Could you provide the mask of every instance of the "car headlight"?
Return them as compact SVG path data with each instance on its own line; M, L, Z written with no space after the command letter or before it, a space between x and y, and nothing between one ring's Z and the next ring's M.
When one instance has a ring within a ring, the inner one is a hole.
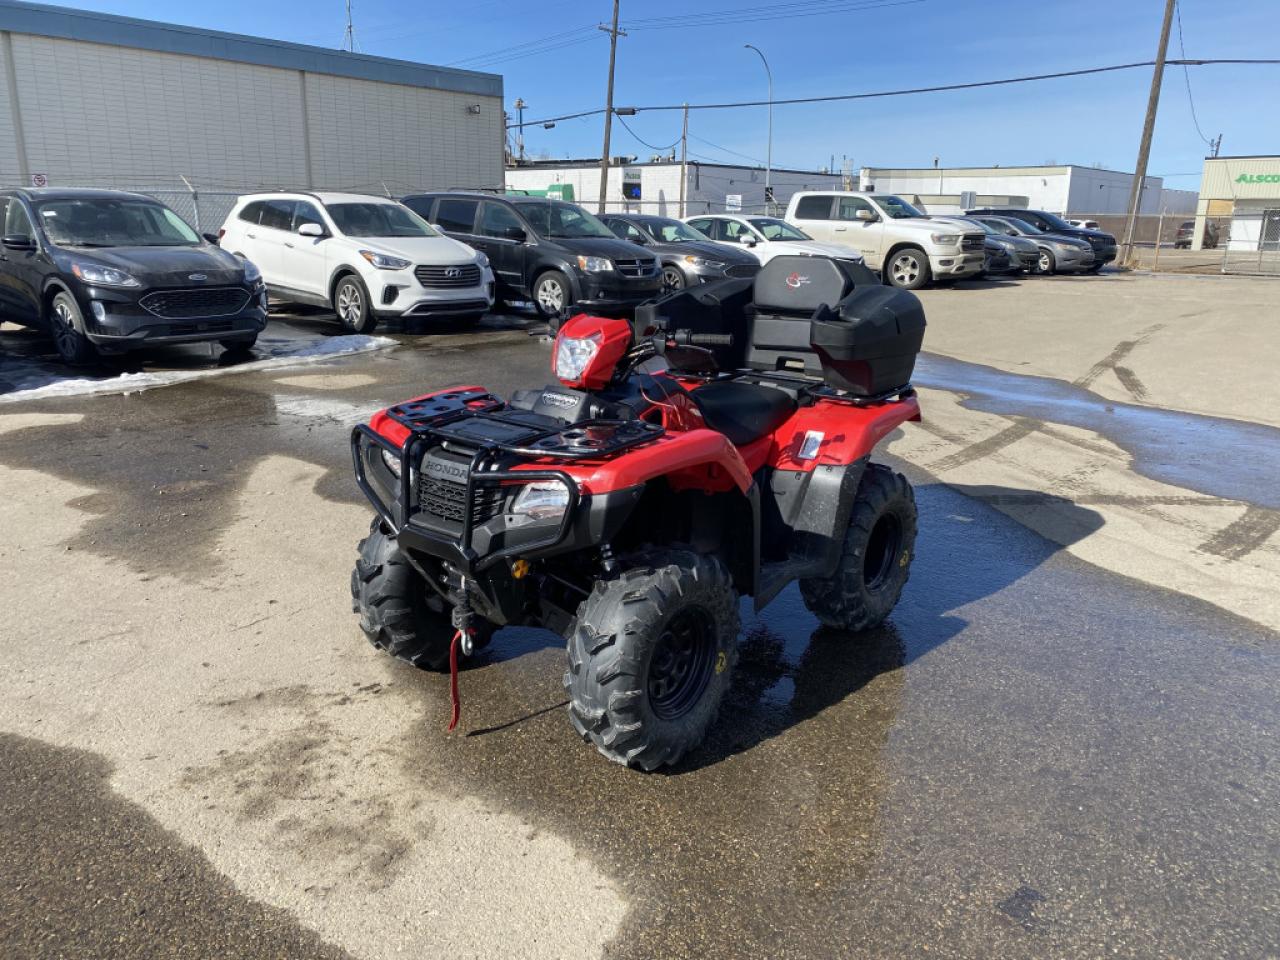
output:
M243 258L242 262L244 270L244 282L247 284L255 284L263 278L260 269L251 261Z
M561 481L537 481L525 485L515 499L510 512L513 516L522 516L537 521L560 520L563 516L569 504L569 490Z
M555 367L556 376L563 381L578 381L600 348L601 338L597 335L585 338L560 337L557 341Z
M476 262L482 269L490 267L490 260L484 252L480 251L476 251Z
M406 269L411 265L411 261L368 250L363 249L358 252L363 258L376 268L390 270L399 270Z
M957 234L936 234L931 234L931 239L935 244L948 246L958 244L961 236Z
M585 256L578 256L577 260L579 268L585 272L607 272L613 270L613 264L611 260L605 257Z
M724 262L702 257L689 255L684 257L685 262L699 268L710 269L717 269L725 266Z
M139 281L129 274L121 270L103 265L77 261L72 263L72 271L75 276L84 282L96 285L122 287L140 287Z

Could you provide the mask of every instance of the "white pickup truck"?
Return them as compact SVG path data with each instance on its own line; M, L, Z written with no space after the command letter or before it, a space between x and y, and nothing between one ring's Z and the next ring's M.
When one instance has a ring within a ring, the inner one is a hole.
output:
M974 276L984 269L984 233L964 221L928 217L906 201L895 195L831 191L827 192L799 192L792 195L784 219L817 240L853 247L862 254L868 267L880 272L885 282L906 289L918 289L933 280L954 280Z

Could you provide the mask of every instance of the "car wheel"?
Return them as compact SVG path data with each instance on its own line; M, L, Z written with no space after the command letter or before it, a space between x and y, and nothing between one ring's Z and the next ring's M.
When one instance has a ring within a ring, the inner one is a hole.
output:
M55 295L50 307L49 320L56 350L63 361L71 365L85 365L97 362L100 358L98 351L83 332L83 320L81 312L74 298L65 292L61 292Z
M561 315L563 311L569 307L572 301L572 297L567 279L560 272L552 270L540 275L534 285L534 303L539 314L549 320L553 320Z
M662 285L662 294L674 292L683 289L686 285L686 281L682 272L676 266L670 265L663 268Z
M363 334L372 331L376 325L376 318L373 314L367 289L359 277L353 274L347 274L342 277L335 286L333 300L334 308L342 328L349 333Z
M1049 275L1053 274L1056 269L1056 260L1053 254L1050 250L1042 248L1039 256L1037 272L1042 274Z
M918 248L906 248L894 254L889 264L887 273L890 283L896 287L908 290L918 289L928 284L931 274L927 256Z

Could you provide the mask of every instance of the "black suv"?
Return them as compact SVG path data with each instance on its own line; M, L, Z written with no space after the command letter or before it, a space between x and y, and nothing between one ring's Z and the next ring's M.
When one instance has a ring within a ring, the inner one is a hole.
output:
M623 313L661 293L662 273L657 257L618 238L600 220L575 204L543 198L450 192L403 197L403 203L443 232L484 252L489 257L497 282L497 298L504 301L532 300L539 312L548 319L557 317L572 304L603 314Z
M46 329L52 334L59 355L70 364L90 363L102 354L119 353L147 345L218 340L228 350L248 350L267 323L266 294L258 268L199 237L177 214L150 196L113 191L46 188L0 192L0 319L20 325Z
M1117 242L1114 236L1103 231L1076 227L1054 214L1038 210L1003 208L984 208L965 211L965 216L982 216L1013 217L1033 225L1049 233L1087 241L1093 249L1095 263L1086 271L1096 273L1106 264L1117 258Z

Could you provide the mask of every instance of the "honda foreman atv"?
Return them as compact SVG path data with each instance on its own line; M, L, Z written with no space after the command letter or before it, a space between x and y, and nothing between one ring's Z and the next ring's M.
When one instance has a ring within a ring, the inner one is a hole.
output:
M926 322L914 294L880 285L861 264L827 258L776 257L753 279L729 279L678 292L637 309L634 321L578 315L563 323L554 342L553 370L560 384L516 393L505 401L479 386L453 386L389 408L354 430L351 443L357 483L377 512L352 574L353 607L373 645L413 664L452 671L457 722L457 657L472 654L503 624L535 624L560 632L567 640L566 686L571 723L607 758L649 771L675 762L701 742L731 681L737 655L739 596L751 596L758 610L797 579L805 605L826 625L855 632L880 624L894 608L908 576L916 530L916 507L906 478L868 459L875 445L903 422L921 417L909 380Z

